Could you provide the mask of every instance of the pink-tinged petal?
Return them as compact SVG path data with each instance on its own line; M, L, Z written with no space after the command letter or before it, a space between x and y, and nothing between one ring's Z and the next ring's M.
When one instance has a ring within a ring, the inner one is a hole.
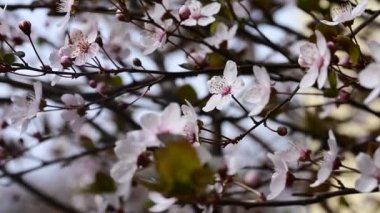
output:
M318 172L317 176L317 180L309 186L312 187L316 187L320 185L326 181L329 177L332 171L333 167L333 162L329 161L324 161L321 166L319 171Z
M22 133L26 131L28 126L29 126L29 124L31 120L29 119L25 119L22 123L21 131Z
M70 36L71 34L71 40L75 43L79 41L82 41L84 39L84 35L82 31L76 28L73 28L71 31Z
M65 94L61 96L61 101L67 106L74 106L76 105L76 101L74 95L70 94Z
M369 41L368 46L370 50L371 55L377 63L380 63L380 47L379 43L376 43L378 42L371 40L373 41Z
M220 3L214 2L215 3L211 3L205 6L201 9L201 15L206 16L212 16L218 13L219 12L221 7Z
M300 157L300 153L295 146L292 146L290 149L283 151L276 152L275 155L276 155L281 159L282 159L287 162L296 162L298 161Z
M380 85L380 63L370 63L365 69L360 72L358 76L359 80L359 83L364 87L371 89L376 87Z
M70 126L73 132L77 132L76 133L80 131L82 126L83 126L85 122L85 118L83 117L79 117L79 116L75 119L70 121Z
M114 165L111 169L110 173L112 178L116 181L120 183L125 183L130 184L130 183L135 172L137 170L136 159L129 159L128 157L128 159L121 161L120 161Z
M362 15L365 10L366 9L368 4L368 0L362 0L351 12L352 19L353 18L357 17L361 15Z
M52 80L51 82L51 86L55 86L59 81L61 78L59 75L55 75Z
M314 84L318 77L319 71L318 73L318 68L316 66L312 66L307 72L301 80L300 84L300 88L305 88L310 87Z
M144 55L148 55L152 53L157 50L160 46L160 42L158 41L157 41L152 44L153 45L148 46L148 48L144 50L142 54Z
M69 21L71 16L70 17L70 12L67 12L65 16L64 17L61 22L59 22L57 26L63 28L65 28Z
M236 79L231 88L231 94L234 94L238 91L243 88L245 84L243 80L241 79Z
M232 95L230 94L222 96L218 105L216 105L216 109L221 110L226 107L230 103L232 99Z
M157 128L160 124L161 120L160 116L154 113L149 113L142 115L142 116L140 120L140 124L141 126L144 130L148 130L152 132L156 133L157 129Z
M233 83L237 78L237 66L235 62L230 60L229 59L226 63L223 74L223 76L226 81L228 85L232 85Z
M380 95L380 85L373 90L372 91L366 98L364 101L364 103L368 105L369 104L374 100Z
M325 37L324 37L320 31L316 30L315 32L317 41L317 47L320 53L324 54L327 49L327 45Z
M374 163L377 168L380 169L380 148L377 148L377 149L374 154ZM380 139L380 136L377 138Z
M95 42L96 38L97 38L98 34L97 28L94 26L92 26L90 31L87 37L87 41L90 43Z
M162 113L161 117L162 117L164 121L176 121L178 122L181 116L181 110L179 105L175 103L171 103L166 107Z
M334 134L332 130L329 130L328 134L329 136L328 143L330 152L334 154L335 156L338 152L338 147L336 139Z
M267 87L270 87L271 83L270 81L270 77L265 67L253 66L253 69L254 75L258 83Z
M369 192L370 192L375 189L378 185L378 182L376 178L370 176L362 175L356 180L355 185L355 189L359 191L364 193Z
M279 173L275 172L272 176L269 188L270 188L270 194L268 194L267 199L270 200L274 199L275 198L284 190L286 186L286 182L287 174L285 173Z
M76 119L80 116L75 112L77 111L71 110L64 110L66 111L62 111L61 114L62 119L66 121L71 121Z
M376 169L375 165L373 161L369 155L364 153L358 153L360 154L356 157L356 161L357 167L361 173L365 175L370 176L375 174L377 169Z
M199 147L195 147L195 149L202 165L206 164L208 162L212 159L212 156L208 150L203 146L197 146Z
M198 23L197 22L195 19L190 18L188 19L187 19L181 22L181 25L188 26L194 26Z
M76 93L74 95L76 103L76 106L82 106L86 103L85 102L82 96Z
M148 196L149 196L150 200L151 200L156 204L150 208L149 209L150 212L162 212L168 209L173 205L174 205L177 200L176 198L166 198L159 193L155 192L150 192Z
M280 157L271 153L268 153L268 157L272 162L274 166L275 171L281 173L286 173L288 170L288 168L284 160L280 158L278 158Z
M223 95L217 94L214 95L212 95L206 104L207 105L202 108L202 109L204 112L208 112L214 110L217 105L221 102L222 96Z
M92 57L94 57L99 51L99 47L98 43L92 43L89 48L88 51L88 53L86 53Z
M197 21L199 26L206 26L210 24L215 21L215 18L211 16L207 16L209 17L202 17L197 20L199 21Z
M260 114L262 112L266 105L266 102L265 104L263 103L260 103L256 104L252 107L250 112L248 116L254 116Z

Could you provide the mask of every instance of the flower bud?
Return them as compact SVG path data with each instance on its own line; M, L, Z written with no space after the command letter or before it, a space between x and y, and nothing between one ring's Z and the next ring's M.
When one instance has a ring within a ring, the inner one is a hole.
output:
M184 20L188 19L191 14L191 12L187 5L183 5L179 10L179 16L181 20Z
M286 136L287 134L287 128L283 126L281 126L277 128L277 131L278 135L282 136Z
M28 36L31 34L31 23L28 21L24 20L19 23L19 27L22 32Z
M60 60L61 65L65 68L70 67L72 65L72 61L70 57L65 55L61 57Z
M346 102L348 101L350 97L350 93L349 93L346 91L342 89L340 90L339 90L337 98L336 96L336 101L341 102Z
M98 43L99 46L102 47L103 47L103 41L101 37L99 36L97 36L95 42Z
M134 58L133 61L133 65L139 67L143 66L142 65L141 60L138 58Z
M89 86L93 88L96 88L97 86L97 82L94 80L90 80L89 82Z

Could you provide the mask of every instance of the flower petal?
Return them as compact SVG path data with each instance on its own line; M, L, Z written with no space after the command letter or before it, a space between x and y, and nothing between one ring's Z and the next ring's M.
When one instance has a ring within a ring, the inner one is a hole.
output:
M221 7L221 4L216 2L212 3L211 3L203 7L202 7L201 11L201 15L204 16L212 16L218 13Z
M362 174L369 176L373 175L376 173L376 169L375 165L373 161L369 155L365 153L358 153L360 154L356 157L356 161L357 167Z
M221 102L222 96L219 94L214 94L216 95L212 95L206 104L207 105L202 108L203 111L208 112L214 110L217 105Z
M362 175L356 180L355 185L355 189L361 192L370 192L377 187L378 183L377 179L373 177L364 175Z
M314 84L317 79L318 75L318 68L316 66L312 66L307 72L301 80L300 84L300 88L305 88L310 87Z
M233 83L237 78L237 66L235 62L230 60L229 59L226 63L223 74L224 79L225 79L227 84L230 85L234 84Z
M364 101L364 103L368 105L370 103L379 96L380 92L380 85L373 90L372 91L366 98Z
M286 185L286 180L287 176L286 173L277 173L277 172L272 175L270 184L269 189L270 187L270 194L268 194L267 199L270 200L274 199L275 198L285 189Z

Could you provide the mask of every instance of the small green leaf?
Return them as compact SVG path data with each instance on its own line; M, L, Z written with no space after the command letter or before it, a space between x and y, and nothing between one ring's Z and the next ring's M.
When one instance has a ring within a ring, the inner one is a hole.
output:
M89 137L81 135L80 138L80 145L87 150L90 150L95 148L95 146L93 142Z
M211 53L207 54L207 60L210 67L224 67L225 61L224 61L222 56L220 54L216 53L212 52L214 53Z
M334 72L328 72L328 79L330 86L331 89L335 89L336 91L337 85L337 80L336 73Z
M25 52L21 51L18 51L14 54L17 56L23 58L25 57Z
M181 99L182 101L186 99L187 100L190 102L194 102L198 99L196 91L195 91L191 85L184 85L180 87L179 87L176 92L176 95L180 101Z
M81 191L85 193L95 193L95 194L99 193L114 192L116 188L113 179L108 175L102 172L97 172L95 176L95 178L94 182L90 184L83 189Z
M116 77L111 77L110 79L106 81L107 84L114 87L119 87L123 85L123 82L121 77L119 76L114 76Z
M4 55L3 58L4 62L9 65L11 65L14 61L15 63L15 58L14 54L10 53L8 53Z

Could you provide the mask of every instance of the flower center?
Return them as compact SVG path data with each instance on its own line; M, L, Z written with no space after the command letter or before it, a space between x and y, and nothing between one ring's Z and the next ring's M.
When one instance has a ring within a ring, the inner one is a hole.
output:
M77 47L80 51L82 53L87 53L89 49L90 45L88 42L84 41L81 41L77 43Z
M227 87L223 87L221 94L223 96L224 96L228 95L232 93L232 89L231 86L225 86Z

